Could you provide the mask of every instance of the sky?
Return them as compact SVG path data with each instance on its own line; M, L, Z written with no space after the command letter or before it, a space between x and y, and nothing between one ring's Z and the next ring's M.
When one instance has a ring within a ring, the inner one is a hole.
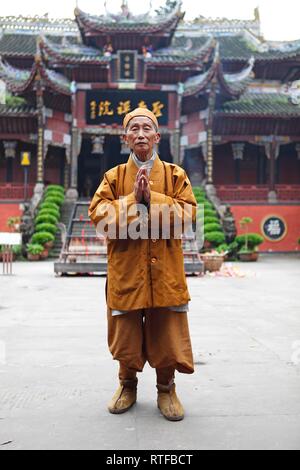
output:
M207 1L183 0L183 10L186 11L186 19L190 20L200 15L215 18L220 17L250 19L254 17L254 11L255 7L259 6L261 14L262 32L266 39L276 41L290 41L300 39L300 0L286 0L282 1L266 0L211 0ZM14 0L10 2L5 2L1 0L0 16L19 15L41 15L48 13L50 17L57 18L73 18L76 4L84 11L94 14L102 14L104 11L104 0L52 0L49 2L44 2L40 0ZM136 13L142 13L146 11L151 0L128 0L130 10ZM109 11L115 12L120 10L121 0L108 0L107 3ZM164 0L152 0L153 6L155 7L165 4Z

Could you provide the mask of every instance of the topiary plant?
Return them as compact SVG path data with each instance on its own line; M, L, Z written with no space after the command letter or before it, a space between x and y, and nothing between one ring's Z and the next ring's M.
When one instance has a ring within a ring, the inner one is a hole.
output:
M37 225L43 223L49 223L53 225L54 225L57 223L58 219L52 215L50 214L41 215L38 215L36 219L35 220L35 224Z
M205 240L211 243L212 245L217 246L225 242L225 237L224 233L218 231L216 232L209 232L205 234Z
M206 224L205 222L204 229L205 233L212 232L222 232L223 234L223 230L220 224L221 223L214 223Z
M53 195L55 196L50 195L48 197L47 195L44 201L48 203L53 203L59 206L59 207L63 204L64 200L64 197L59 195Z
M204 209L204 216L207 217L217 217L217 212L214 210L208 209Z
M48 215L52 215L54 217L58 220L60 217L60 212L58 210L54 209L50 209L46 208L47 209L42 209L38 212L38 216Z
M29 243L28 245L27 243L26 249L27 253L29 253L33 255L40 255L44 250L44 249L43 245L36 243Z
M42 209L53 209L59 212L60 211L60 207L57 204L49 202L43 202L39 207L40 211Z
M236 244L237 242L241 250L242 248L244 252L247 251L252 251L264 242L264 238L260 235L256 233L249 233L246 235L240 235L235 238Z
M31 243L35 244L36 243L42 245L44 245L49 242L53 242L55 238L53 234L49 232L37 232L35 233L34 233L31 239Z
M35 230L35 232L46 232L51 233L54 235L56 234L57 230L57 226L56 226L52 224L47 223L44 223L36 225Z
M58 192L64 194L65 191L63 186L57 185L51 185L47 186L47 187L45 191L45 194L47 194L54 191L54 192Z

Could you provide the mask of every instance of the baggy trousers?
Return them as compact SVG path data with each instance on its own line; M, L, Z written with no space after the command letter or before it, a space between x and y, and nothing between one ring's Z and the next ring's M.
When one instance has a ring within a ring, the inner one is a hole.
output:
M108 341L109 349L114 359L117 360L127 368L141 373L147 360L152 368L160 369L172 367L180 373L192 374L194 370L193 356L188 323L187 312L175 312L165 308L154 308L135 310L122 315L114 316L111 315L111 309L107 306L108 332Z

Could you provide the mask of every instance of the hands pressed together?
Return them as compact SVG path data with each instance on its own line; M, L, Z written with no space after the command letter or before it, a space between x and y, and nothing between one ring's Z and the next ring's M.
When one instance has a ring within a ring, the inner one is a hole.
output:
M134 189L136 200L139 204L141 201L145 201L147 204L150 202L151 194L149 180L148 174L146 169L140 168L136 176L135 184L134 185Z

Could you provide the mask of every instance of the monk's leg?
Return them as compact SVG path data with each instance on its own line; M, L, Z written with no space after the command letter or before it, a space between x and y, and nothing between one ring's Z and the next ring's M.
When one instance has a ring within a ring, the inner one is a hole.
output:
M194 368L192 347L190 337L187 312L174 312L165 308L146 309L145 334L145 342L147 359L151 367L156 369L173 368L181 373L193 374Z
M142 371L145 361L143 350L143 316L141 311L130 312L124 315L112 316L109 308L107 309L108 323L108 345L114 359L119 360L119 386L108 405L109 412L113 414L119 414L124 413L130 409L136 402L137 398L137 371Z
M108 346L114 360L118 360L120 363L120 376L126 375L126 369L130 371L129 376L131 377L132 372L142 372L144 366L146 361L143 349L143 315L141 310L133 311L122 315L112 316L111 309L107 306L108 334Z
M184 409L176 393L176 386L174 381L175 375L175 370L184 373L194 373L194 368L193 357L188 324L187 314L180 312L172 312L166 308L155 309L147 310L146 314L145 331L145 338L147 358L151 367L156 368L157 382L157 404L163 416L170 421L181 421L184 417Z

